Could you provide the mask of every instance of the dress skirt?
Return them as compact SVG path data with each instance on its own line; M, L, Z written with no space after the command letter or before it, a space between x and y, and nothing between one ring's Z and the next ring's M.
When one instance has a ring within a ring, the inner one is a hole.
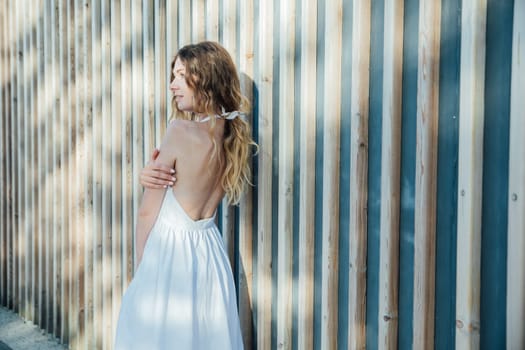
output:
M243 349L236 299L236 295L232 272L222 239L213 217L197 221L192 220L180 205L172 191L167 190L157 219L148 237L141 262L122 300L114 346L114 350L128 350L137 349L152 350L159 349L202 350L206 349L229 350Z

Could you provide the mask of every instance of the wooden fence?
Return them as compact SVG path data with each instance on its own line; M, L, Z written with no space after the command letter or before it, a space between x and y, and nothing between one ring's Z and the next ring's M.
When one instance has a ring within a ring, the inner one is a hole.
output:
M253 103L253 132L261 150L254 160L254 184L237 207L220 206L218 221L229 253L237 285L239 310L246 349L477 349L525 349L525 0L352 0L216 0L19 0L0 0L0 155L0 302L76 349L110 349L122 294L133 275L133 229L141 191L137 177L155 145L160 143L169 116L168 76L171 59L179 46L206 39L219 41L231 52L239 68L243 90Z

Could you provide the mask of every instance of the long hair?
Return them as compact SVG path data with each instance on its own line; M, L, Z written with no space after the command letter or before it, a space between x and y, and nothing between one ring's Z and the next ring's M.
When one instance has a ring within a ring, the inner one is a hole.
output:
M222 110L227 112L238 111L247 114L250 110L249 101L241 93L239 77L232 59L227 50L217 43L207 41L196 44L186 45L180 49L173 60L171 66L172 70L177 58L186 66L186 82L194 93L194 110L209 115L220 114ZM257 147L251 136L250 125L242 118L238 117L232 120L226 120L224 134L222 152L224 156L223 172L221 178L221 184L228 198L229 204L238 204L245 186L250 183L251 172L249 165L250 147ZM174 98L172 98L172 116L179 119L193 120L196 114L180 111ZM211 118L211 124L210 137L215 126L215 118ZM217 153L217 145L212 137L214 148L212 159ZM174 77L172 71L170 79L172 82Z

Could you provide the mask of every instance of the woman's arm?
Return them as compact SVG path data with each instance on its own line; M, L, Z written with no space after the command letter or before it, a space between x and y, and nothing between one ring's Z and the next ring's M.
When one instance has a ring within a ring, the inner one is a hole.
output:
M173 186L176 179L174 176L175 170L171 167L163 164L157 160L160 151L156 148L153 152L150 160L142 170L139 177L140 182L143 187L148 188L157 189L166 188L169 186Z
M136 267L140 264L145 246L150 232L157 218L166 192L166 188L150 188L146 187L138 211L136 227ZM168 129L161 145L159 154L156 160L161 165L172 168L175 168L175 162L176 158L175 153L176 149L174 137L176 137L173 122Z

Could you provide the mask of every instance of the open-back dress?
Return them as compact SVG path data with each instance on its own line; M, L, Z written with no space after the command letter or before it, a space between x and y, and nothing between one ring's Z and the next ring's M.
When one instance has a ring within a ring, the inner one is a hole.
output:
M115 341L115 350L132 350L136 349L153 350L175 349L186 350L235 350L243 348L236 302L236 295L232 272L220 233L213 217L196 221L189 217L177 200L172 190L167 189L156 221L147 240L142 260L122 300Z

